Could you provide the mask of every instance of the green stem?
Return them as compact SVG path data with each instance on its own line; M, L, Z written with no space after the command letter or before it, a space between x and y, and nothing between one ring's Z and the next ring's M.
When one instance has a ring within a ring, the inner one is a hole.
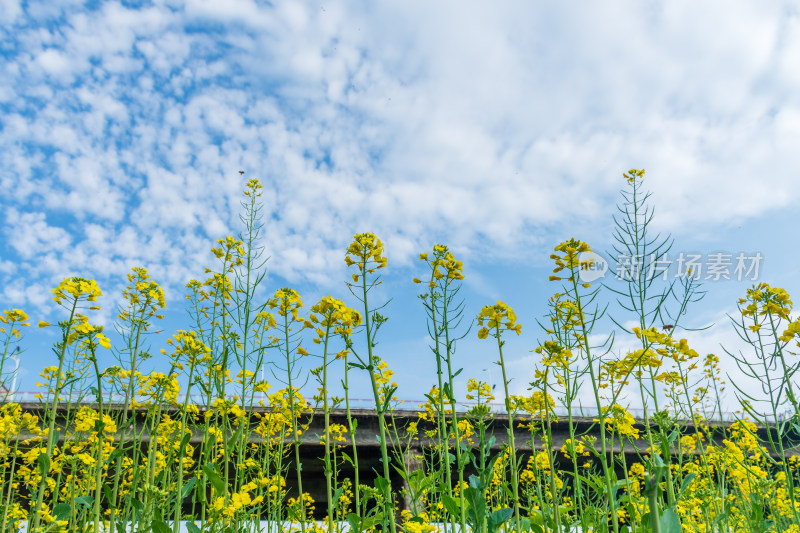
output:
M510 449L509 453L511 465L512 484L514 501L514 514L516 526L516 531L521 531L520 518L520 511L518 489L518 475L516 451L514 432L514 424L516 409L512 407L512 403L510 399L508 387L509 382L507 378L502 347L504 342L501 339L500 327L498 324L495 329L498 346L500 360L499 364L501 368L505 397L505 405L508 418L508 434Z
M386 488L384 492L384 518L389 521L391 533L396 533L396 525L394 515L394 505L390 477L389 462L383 405L380 400L378 386L373 368L373 341L371 333L366 279L367 269L365 259L361 264L361 274L363 301L365 313L364 320L366 334L370 377L378 419L383 475L386 481Z

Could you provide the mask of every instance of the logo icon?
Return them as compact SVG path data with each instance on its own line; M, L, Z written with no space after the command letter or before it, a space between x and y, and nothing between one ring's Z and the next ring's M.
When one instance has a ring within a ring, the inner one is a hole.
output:
M608 269L608 262L600 255L590 251L585 252L581 252L578 256L580 266L579 275L580 280L584 283L589 283L603 277Z

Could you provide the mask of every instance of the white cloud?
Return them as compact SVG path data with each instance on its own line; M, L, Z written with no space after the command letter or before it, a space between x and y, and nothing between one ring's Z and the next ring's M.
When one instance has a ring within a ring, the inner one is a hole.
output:
M3 26L11 26L23 12L20 0L0 0L0 11L4 12L3 21Z
M47 227L9 242L35 285L48 282L58 269L121 277L134 263L160 270L177 287L200 268L214 239L236 231L241 169L263 180L270 271L291 279L328 283L341 267L341 250L355 231L374 230L384 238L394 263L405 264L436 237L476 260L490 248L493 257L513 257L526 247L536 254L544 233L573 232L579 224L592 232L611 213L624 168L644 165L659 206L658 227L679 234L725 225L732 217L756 217L796 202L800 105L796 67L799 19L783 8L750 3L736 10L681 1L662 7L626 2L585 5L581 10L556 5L400 2L366 6L338 3L320 8L280 1L274 7L246 1L222 4L197 0L176 8L161 4L135 11L112 2L92 11L78 5L49 10L38 7L13 20L17 51L2 56L5 75L0 97L7 109L0 138L1 183L15 212ZM47 262L34 262L30 246L47 255Z

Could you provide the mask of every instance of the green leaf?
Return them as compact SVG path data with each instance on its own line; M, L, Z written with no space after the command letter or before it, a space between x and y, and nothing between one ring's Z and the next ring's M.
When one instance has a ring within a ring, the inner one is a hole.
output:
M397 390L397 387L393 387L387 391L381 410L381 414L387 412L389 405Z
M332 499L332 504L335 508L337 504L339 499L343 493L344 487L339 487L335 492Z
M482 524L483 520L486 515L486 498L483 490L480 490L473 487L470 487L464 490L465 498L470 502L470 507L469 511L471 516L473 516L476 524Z
M111 492L111 487L110 489L109 485L104 484L102 487L103 492L106 499L109 503L109 505L112 505L113 500L113 496Z
M151 522L151 528L154 533L171 533L171 530L163 520L160 511L156 510L155 512L155 516Z
M495 511L490 514L487 521L488 531L491 533L497 529L501 525L507 521L513 514L513 510L510 508L504 508Z
M203 465L202 469L207 478L212 485L218 496L226 495L226 488L224 480L220 476L217 469L216 465Z
M375 485L378 490L383 494L387 494L389 487L389 482L383 477L379 475L375 480Z
M469 479L469 486L473 488L478 489L482 488L480 479L476 476L471 474L468 479Z
M195 523L191 521L186 521L188 522L185 522L186 529L191 533L201 533L201 530Z
M578 474L578 478L583 482L592 488L595 492L600 493L604 493L604 488L600 481L599 476L592 475L590 478L582 475Z
M449 383L445 382L443 385L442 392L442 399L446 398L448 401L452 401L453 396L450 389Z
M92 506L94 502L94 498L93 497L88 495L86 495L75 498L75 502L80 505L84 505L88 507Z
M130 502L135 511L139 512L143 509L143 505L139 500L135 498L131 498Z
M751 523L761 523L764 519L764 510L762 505L759 505L758 498L756 495L751 495L751 508L750 519Z
M117 458L125 454L126 452L125 448L121 447L118 447L120 448L115 449L109 456L106 462L109 464L113 463Z
M359 532L360 518L354 513L349 513L347 516L347 520L350 526L350 531Z
M185 499L190 493L196 483L196 478L193 477L182 487L181 492L181 499Z
M529 512L530 516L529 520L532 526L540 526L544 523L543 516L541 510L531 509Z
M229 450L233 449L239 434L238 430L234 432L230 439L228 441L227 446Z
M409 478L406 475L405 471L396 465L392 465L393 467L396 471L401 477L401 478L407 482L409 482Z
M662 533L681 533L682 530L680 520L678 515L674 508L666 508L663 512L659 520L660 527Z
M442 494L442 502L444 506L447 510L452 516L456 517L460 516L460 511L459 504L454 498L447 494Z
M346 517L351 528L351 532L355 532L360 533L360 532L374 527L383 520L383 514L379 513L359 520L359 516L354 513L349 513Z
M42 477L46 477L49 473L50 463L50 457L45 453L40 453L37 459L37 465L39 473Z
M56 505L53 509L53 516L58 520L66 520L69 515L70 511L70 503L63 502Z
M181 450L185 450L187 445L188 445L190 439L191 439L192 435L191 431L187 431L189 432L186 432L181 440L180 447Z
M690 485L692 481L695 477L696 473L693 472L686 476L683 481L680 490L678 499L682 498L689 485Z

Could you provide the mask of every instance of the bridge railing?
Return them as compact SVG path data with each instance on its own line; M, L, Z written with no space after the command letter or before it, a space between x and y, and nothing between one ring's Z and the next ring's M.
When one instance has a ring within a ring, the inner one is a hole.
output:
M34 391L0 392L0 403L7 403L11 402L28 404L44 402L41 392ZM84 391L64 391L61 396L64 403L92 405L96 404L95 395ZM396 402L394 406L395 410L410 411L418 411L425 400L404 399ZM732 422L741 418L741 414L734 412L714 412L711 416L704 415L707 420L719 422ZM374 400L370 398L350 398L350 409L359 409L370 410L374 409ZM124 394L105 391L103 395L104 402L110 405L123 405L125 401ZM572 413L574 417L597 418L598 410L593 407L583 407L578 409L573 408ZM203 394L190 394L189 403L199 406L207 404L207 396ZM464 401L456 403L456 410L460 413L465 413L477 405L477 402ZM505 412L505 404L501 402L490 402L489 406L492 413L499 414ZM554 405L553 410L555 415L559 417L567 417L570 413L566 406ZM260 402L268 406L268 398L266 394L254 394L253 399L254 406L260 406ZM636 418L640 420L644 419L644 409L631 407L626 409ZM176 403L183 404L186 399L186 394L179 394ZM788 411L779 416L779 421L789 418L792 414ZM233 400L235 395L229 395L228 399Z

